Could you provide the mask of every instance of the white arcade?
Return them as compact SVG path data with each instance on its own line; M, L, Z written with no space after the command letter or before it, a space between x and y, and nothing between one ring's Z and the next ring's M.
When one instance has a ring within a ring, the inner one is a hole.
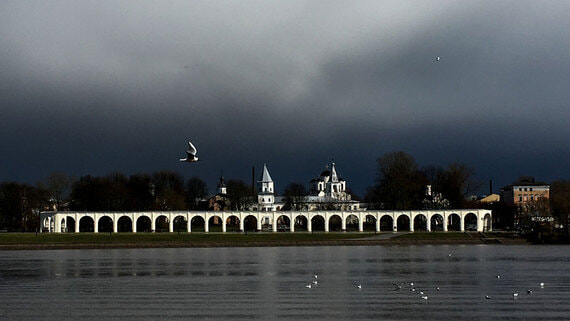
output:
M360 232L437 231L469 231L486 232L492 230L492 211L483 209L464 209L458 210L371 211L277 211L273 212L249 211L159 211L137 212L64 212L48 211L40 213L40 231L52 233L78 233L82 232L107 233L115 233L128 232L132 233L149 232L214 232L253 231L324 232L345 231Z

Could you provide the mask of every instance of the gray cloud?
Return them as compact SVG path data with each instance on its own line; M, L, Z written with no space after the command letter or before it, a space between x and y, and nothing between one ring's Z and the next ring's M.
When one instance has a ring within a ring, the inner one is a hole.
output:
M267 163L279 186L291 181L309 181L333 156L350 187L360 194L374 181L375 159L390 150L404 150L415 156L421 165L464 162L474 167L482 178L505 184L525 173L545 180L564 178L570 149L565 139L570 133L565 121L570 118L568 83L570 40L568 34L570 5L563 1L536 3L532 1L482 1L461 4L455 1L394 2L365 1L349 4L342 1L288 1L280 3L260 1L220 2L67 1L33 2L5 1L0 4L0 147L3 151L0 180L36 181L57 170L77 175L100 175L116 170L131 173L171 168L187 176L199 174L213 187L222 169L227 177L249 178L252 165ZM192 168L175 162L183 155L187 138L194 139L204 162Z

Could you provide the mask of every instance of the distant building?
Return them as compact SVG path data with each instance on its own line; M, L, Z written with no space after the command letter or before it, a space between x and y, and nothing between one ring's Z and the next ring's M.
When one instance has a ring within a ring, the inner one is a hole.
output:
M274 183L271 177L267 168L266 164L264 164L261 180L258 183L258 192L257 203L252 206L252 210L265 211L277 211L281 210L284 204L284 197L276 196L274 185Z
M510 207L511 218L507 218L507 221L512 221L515 228L524 228L529 217L531 221L540 220L544 220L548 221L552 219L548 205L540 200L548 200L550 196L550 185L544 182L537 182L534 177L524 176L512 184L506 186L501 189L501 202L507 209Z
M217 186L217 193L208 199L208 210L213 211L225 211L230 210L231 203L229 198L227 194L227 188L224 179L223 174L219 179L219 183Z
M506 186L501 189L501 200L508 205L516 205L520 207L528 202L537 200L541 198L549 199L550 193L550 185L544 182L536 182L534 177L526 176L521 177L514 183Z
M450 204L449 200L445 199L442 194L443 193L434 192L431 185L426 185L426 188L424 198L422 201L422 209L445 209L450 208Z
M301 208L305 210L360 210L360 203L351 199L351 195L346 192L346 181L339 177L336 170L335 163L331 162L321 174L319 177L310 181L310 188L309 195L304 195L301 202ZM278 196L275 192L275 187L266 165L264 163L261 179L258 183L258 188L257 203L252 205L252 210L263 211L281 211L286 204L286 198L283 196Z
M487 205L485 206L490 205L498 202L501 200L501 196L498 194L490 194L490 195L482 197L481 198L476 200L474 204Z
M309 194L304 202L308 210L360 210L360 202L351 199L351 195L346 190L346 181L344 180L338 175L334 161L331 162L319 176L319 177L311 180Z

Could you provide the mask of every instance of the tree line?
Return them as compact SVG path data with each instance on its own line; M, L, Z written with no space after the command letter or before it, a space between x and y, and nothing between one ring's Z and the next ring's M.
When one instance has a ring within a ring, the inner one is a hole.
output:
M207 203L208 186L201 178L194 176L185 181L180 174L170 171L159 171L149 174L136 174L128 176L117 172L102 176L85 175L77 179L63 174L52 174L34 186L15 182L0 182L0 230L19 231L35 231L39 226L39 211L52 209L82 211L208 210L212 205ZM412 156L404 152L397 151L385 154L377 159L377 167L373 186L369 187L363 199L368 209L400 210L419 209L466 208L475 207L470 196L478 193L483 184L475 179L475 170L465 164L455 163L445 167L432 165L420 167ZM570 211L570 181L560 180L552 182L550 197L546 208L537 204L537 211L548 212L567 222ZM228 203L227 210L245 210L256 200L255 188L239 179L231 179L226 182ZM293 182L286 185L284 191L286 203L283 210L300 209L303 198L308 193L304 183ZM427 185L431 186L430 194L426 189ZM359 200L354 194L352 199Z
M0 229L6 231L36 231L39 226L39 212L47 210L94 211L143 211L158 210L163 211L186 210L208 210L208 204L204 201L208 194L208 186L200 177L194 176L185 181L180 174L170 171L159 171L151 174L136 174L128 176L118 172L109 174L105 176L94 176L88 175L76 178L59 173L51 174L44 180L34 185L12 182L6 182L0 183ZM226 182L229 200L228 204L231 210L243 210L248 204L252 198L252 187L240 179L231 179Z
M375 184L369 188L364 200L376 209L401 210L433 208L464 208L472 206L472 200L468 197L478 193L483 184L474 178L475 170L467 165L460 163L454 163L445 168L433 165L422 167L418 165L413 156L401 151L387 153L377 159L377 166ZM431 187L429 193L427 189L428 185Z

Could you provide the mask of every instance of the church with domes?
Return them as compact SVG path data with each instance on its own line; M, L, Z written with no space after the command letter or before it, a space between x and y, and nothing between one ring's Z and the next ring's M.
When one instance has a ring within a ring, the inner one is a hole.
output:
M334 161L330 162L317 178L313 179L309 182L309 195L299 195L301 200L300 209L311 211L318 210L360 210L360 202L351 199L351 195L346 190L346 181L339 176ZM275 186L266 164L264 164L261 179L258 183L258 189L257 202L252 205L251 209L255 211L277 211L282 210L287 207L287 199L283 196L278 196L275 192Z

